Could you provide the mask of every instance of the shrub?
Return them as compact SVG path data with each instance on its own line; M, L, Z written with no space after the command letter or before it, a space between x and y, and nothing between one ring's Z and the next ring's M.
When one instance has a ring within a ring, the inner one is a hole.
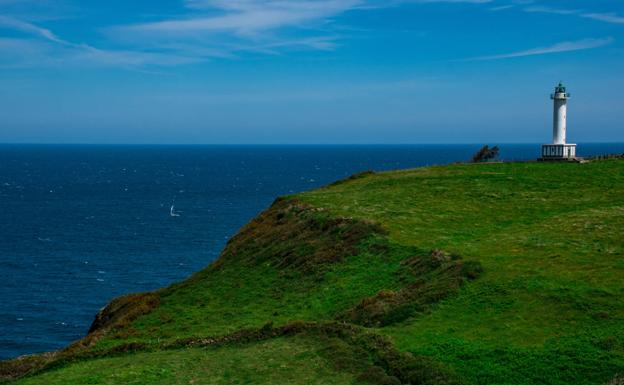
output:
M497 158L499 155L499 147L495 146L491 148L487 145L485 145L473 155L472 160L473 163L484 162Z

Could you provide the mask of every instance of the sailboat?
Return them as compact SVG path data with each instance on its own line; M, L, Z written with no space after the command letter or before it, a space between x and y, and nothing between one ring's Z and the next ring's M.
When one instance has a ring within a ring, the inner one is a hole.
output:
M175 207L173 203L170 208L170 216L173 217L177 217L181 216L179 214L175 212Z

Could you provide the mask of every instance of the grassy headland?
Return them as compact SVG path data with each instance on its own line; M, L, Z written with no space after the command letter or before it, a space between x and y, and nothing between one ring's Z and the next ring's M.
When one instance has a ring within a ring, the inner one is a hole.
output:
M61 352L0 363L0 377L28 384L112 383L419 384L604 384L624 370L624 161L618 159L584 163L507 163L445 166L357 176L321 189L281 199L238 233L229 243L218 261L185 281L154 293L118 299L99 315L90 335Z

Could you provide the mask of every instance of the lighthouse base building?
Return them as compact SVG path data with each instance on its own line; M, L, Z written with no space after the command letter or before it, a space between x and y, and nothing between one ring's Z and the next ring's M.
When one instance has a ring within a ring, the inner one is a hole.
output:
M580 159L576 157L576 144L572 144L566 143L567 117L567 101L570 97L570 94L566 92L565 86L560 82L551 97L554 102L553 125L553 143L542 145L540 161L559 160L569 160L576 161Z
M543 144L541 151L541 160L572 160L576 159L576 144Z

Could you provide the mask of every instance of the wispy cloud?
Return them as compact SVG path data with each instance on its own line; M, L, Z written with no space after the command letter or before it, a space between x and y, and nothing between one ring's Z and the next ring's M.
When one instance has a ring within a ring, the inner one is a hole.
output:
M326 33L329 18L360 7L364 9L368 6L365 0L186 0L185 5L188 10L186 15L150 23L141 23L107 28L108 35L120 45L135 49L111 50L100 49L88 44L73 42L62 38L49 29L41 27L23 17L0 14L0 29L9 29L23 34L29 37L14 39L10 45L7 41L0 49L3 63L21 61L28 52L32 59L29 63L48 63L64 60L74 63L91 63L101 65L138 66L153 65L162 66L205 61L215 58L231 58L243 52L253 52L265 54L278 54L285 49L309 49L323 51L333 50L337 47L338 33ZM0 0L0 7L31 3L33 0ZM41 54L34 55L31 48L37 39ZM49 60L42 60L44 52L50 54ZM299 33L287 33L287 29L297 29Z
M233 0L229 1L215 0L190 0L186 3L188 8L195 10L211 11L182 17L154 22L122 26L116 28L117 32L128 33L171 34L208 33L235 33L242 36L256 35L261 33L286 27L303 27L306 23L317 22L359 7L366 4L360 0L334 0L300 1L287 0L283 1L263 0Z
M530 13L544 13L562 15L574 15L580 13L580 11L575 9L564 9L554 8L542 6L532 6L524 8L524 11Z
M614 13L585 13L580 16L591 19L593 19L609 23L618 24L624 24L624 16L620 16Z
M577 51L598 48L611 44L614 40L613 38L609 37L608 38L596 39L584 39L576 41L563 42L545 47L540 47L508 53L476 57L472 58L464 59L461 61L476 61L497 60L515 58L560 53L564 52Z
M186 0L185 5L188 11L185 15L152 22L115 26L106 30L110 37L125 44L146 47L158 51L178 55L194 57L201 61L216 58L235 57L246 52L276 55L288 50L301 50L330 51L336 49L342 32L332 29L331 19L346 12L369 9L371 5L365 0Z
M47 47L40 52L54 52L46 62L64 60L102 65L137 67L153 65L160 66L169 66L207 61L217 58L235 58L246 53L281 54L290 50L305 50L328 51L338 49L347 32L336 23L339 16L351 12L362 12L408 4L457 3L487 5L486 9L497 11L515 8L531 13L546 13L578 16L610 23L624 23L624 17L611 13L593 13L575 9L553 8L536 5L535 0L510 0L506 2L491 0L390 0L383 2L376 0L183 0L184 10L180 15L163 17L159 20L113 26L102 29L112 46L124 49L102 49L89 44L72 41L56 34L50 29L42 27L26 18L5 16L0 15L0 28L8 28L30 36L19 42L15 39L0 47L2 56L10 58L10 46L24 54L32 52L33 43ZM600 39L586 39L559 43L552 46L468 59L466 60L494 60L597 48L612 43L612 38ZM0 0L0 7L17 4L36 3L36 0ZM61 0L40 0L44 2L55 2Z
M364 11L397 6L408 3L461 3L484 4L494 0L391 0L384 2L373 0L186 0L185 5L188 10L186 15L150 22L116 26L107 30L110 36L130 44L139 44L160 49L171 47L170 42L173 40L195 53L203 51L206 46L210 46L222 56L237 55L243 52L259 52L274 54L290 49L334 50L343 36L339 27L334 27L333 19L348 12Z
M6 16L0 15L0 27L17 30L23 32L30 34L36 35L50 41L61 44L68 44L67 42L61 39L48 29L42 28L28 22L14 18Z
M139 67L149 64L155 64L163 66L183 64L196 61L196 59L179 55L172 55L159 53L124 50L107 50L99 49L87 44L74 43L61 38L48 29L40 27L32 23L12 17L0 15L0 28L9 29L23 33L26 37L10 38L0 38L0 45L0 65L5 67L63 64L83 64L131 67Z
M606 13L589 12L581 9L574 9L556 8L541 6L532 6L524 8L524 12L535 13L544 13L560 15L571 15L613 24L624 24L624 17L612 12Z
M496 6L489 9L492 11L501 11L513 8L516 6L512 4L506 4L508 5L504 5Z

